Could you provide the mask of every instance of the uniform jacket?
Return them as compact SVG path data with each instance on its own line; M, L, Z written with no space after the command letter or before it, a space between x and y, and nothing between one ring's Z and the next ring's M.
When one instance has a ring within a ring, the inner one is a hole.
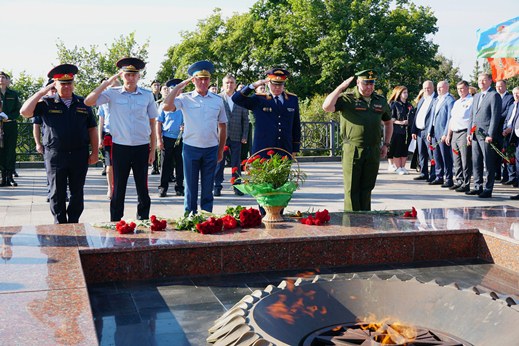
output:
M432 120L429 124L426 132L438 140L440 140L442 136L447 136L448 132L448 128L451 115L452 108L455 101L454 97L450 94L448 94L441 100L441 104L437 105L440 101L440 97L435 98L432 103L431 112L432 116L430 116Z
M381 121L391 121L391 110L386 99L382 96L375 93L371 94L371 100L369 103L361 96L357 86L341 95L337 100L335 106L335 110L341 112L341 134L344 144L351 144L361 147L374 147L379 148L382 136L381 127Z
M493 138L497 138L499 134L500 128L501 111L502 101L500 95L493 88L489 88L486 94L481 101L481 103L478 108L479 100L483 94L480 92L474 95L473 107L472 108L471 129L475 126L478 127L476 131L480 131L481 128L485 134Z
M253 91L248 85L232 96L232 100L236 104L252 111L255 119L255 128L252 149L253 152L269 147L279 147L291 153L300 151L301 129L299 107L297 95L283 91L282 96L284 101L282 105L277 105L274 100L271 94L256 94L249 96Z
M236 104L233 107L232 112L226 98L225 93L221 93L220 95L223 99L228 121L227 126L227 136L230 140L235 141L240 141L248 138L249 125L248 110Z
M90 142L89 129L97 126L92 109L84 104L83 98L73 94L72 101L70 108L66 106L56 93L55 97L46 96L36 105L34 116L40 116L44 127L43 138L43 144L46 150L61 152L69 152L79 150L87 149Z
M424 103L425 99L426 98L422 98L418 103L416 109L414 119L411 130L412 135L413 134L419 134L422 130L416 127L416 119L418 116L420 110ZM424 130L428 129L432 119L431 112L432 107L437 96L437 95L434 91L433 96L432 94L433 99L429 105L426 116L425 121L425 125Z
M9 120L15 120L19 118L21 105L19 100L19 96L17 92L11 89L7 88L5 94L2 95L2 99L3 105L2 111L7 115Z

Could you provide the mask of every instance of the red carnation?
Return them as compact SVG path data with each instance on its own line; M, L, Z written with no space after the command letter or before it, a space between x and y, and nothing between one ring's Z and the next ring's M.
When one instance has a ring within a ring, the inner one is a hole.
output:
M327 209L322 210L324 211L317 211L314 216L310 215L306 218L302 218L301 221L302 224L311 225L323 225L329 222L330 221L330 217L329 213Z
M234 174L238 173L238 167L233 167L232 170L232 174Z
M470 133L470 134L474 134L477 128L477 126L475 125L471 128Z
M433 159L431 159L431 166L434 166L435 164L435 160Z
M236 177L231 177L230 182L233 186L234 185L236 181Z
M511 157L509 160L510 165L511 164L515 164L516 162L516 161L515 157Z
M247 209L244 209L240 211L240 216L239 216L242 229L243 228L249 228L256 227L260 225L261 225L261 215L259 211L259 210L251 208Z
M452 150L455 155L459 155L459 151L455 149L452 149Z
M262 164L266 161L268 160L266 158L262 158L260 161L261 165Z
M224 146L224 151L228 151L229 150L229 146L225 145L227 146Z
M227 230L236 228L238 225L238 223L236 219L231 215L226 215L223 217L222 218L224 230L225 229Z
M274 150L269 150L267 153L267 155L272 156L276 153L275 152Z

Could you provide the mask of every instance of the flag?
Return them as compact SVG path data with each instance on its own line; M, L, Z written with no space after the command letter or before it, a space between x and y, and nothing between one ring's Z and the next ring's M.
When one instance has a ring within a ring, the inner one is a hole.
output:
M502 58L519 57L519 17L517 17L501 23L486 29L478 29L477 31L478 43L477 44L478 58Z
M518 58L487 58L491 68L492 72L492 78L494 81L506 79L519 75L519 63L517 60Z

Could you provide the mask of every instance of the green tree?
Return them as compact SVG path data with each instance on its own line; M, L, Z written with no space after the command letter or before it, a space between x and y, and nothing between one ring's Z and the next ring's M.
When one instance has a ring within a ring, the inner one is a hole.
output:
M35 78L29 75L23 70L17 77L12 78L12 83L10 87L17 91L20 97L20 100L22 103L39 90L44 86L45 80L42 78Z
M427 67L424 76L424 80L432 80L436 86L439 81L447 81L450 86L450 93L456 96L457 92L456 83L462 80L461 73L459 67L455 67L453 61L447 58L441 54L437 54L435 58L436 64L437 62L437 67Z
M105 52L100 51L98 45L92 45L88 47L78 47L77 45L72 48L67 48L63 41L57 42L58 56L59 63L69 63L77 65L79 69L76 79L75 93L84 96L88 95L93 89L99 85L102 78L109 77L117 73L116 61L124 57L137 57L147 62L148 56L149 39L142 45L136 42L134 31L126 36L122 35L109 45L105 45Z
M436 66L435 55L438 47L426 38L437 31L436 18L429 7L417 6L408 0L297 0L258 0L247 14L234 14L230 19L223 19L218 9L208 18L199 22L196 29L182 34L183 41L169 49L161 73L173 74L177 77L185 77L186 67L194 61L204 59L215 62L217 79L226 72L234 72L240 80L248 83L261 77L265 70L275 66L287 68L293 73L286 86L303 98L316 94L327 93L359 69L374 68L380 73L379 87L385 92L396 85L402 84L410 86L419 85L426 67Z

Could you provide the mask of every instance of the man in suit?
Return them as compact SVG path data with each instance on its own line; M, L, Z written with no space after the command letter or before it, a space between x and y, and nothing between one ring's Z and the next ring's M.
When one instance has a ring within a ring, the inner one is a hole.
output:
M502 103L502 108L499 128L505 130L504 124L508 114L510 107L514 102L514 98L511 93L507 92L507 86L506 81L502 80L498 80L496 83L496 90L501 97ZM498 155L496 155L496 180L502 180L502 185L511 185L515 182L509 178L509 173L508 164L504 163L502 165L502 158ZM505 142L501 132L499 134L499 141L497 145L500 148L505 148L506 143Z
M431 167L430 175L428 166L429 158L432 158L432 153L429 148L429 143L427 140L427 130L430 125L432 117L431 113L433 102L436 97L434 90L434 85L432 81L428 80L423 83L423 97L419 102L417 106L415 119L412 125L411 134L412 132L412 138L416 140L418 149L419 161L421 171L419 176L414 178L414 180L424 180L430 182L436 180L436 175L435 170Z
M453 163L451 151L451 146L445 142L448 134L448 126L451 115L451 111L455 100L449 92L449 84L445 81L440 81L437 85L438 97L434 100L432 108L432 119L427 130L427 141L432 144L434 148L433 153L434 159L436 163L435 167L436 179L428 184L433 185L440 185L445 188L449 188L453 186L453 181L452 177L453 173L452 167Z
M228 120L227 127L227 138L226 145L230 149L223 154L230 155L230 160L233 171L232 176L237 179L240 173L241 149L242 144L246 144L247 142L249 127L248 110L235 104L232 100L232 96L236 88L236 79L231 74L227 74L223 79L223 84L224 92L220 94L223 100ZM224 178L225 159L217 164L215 176L214 196L221 196L222 184ZM235 195L244 195L241 191L234 189Z
M449 124L449 129L446 141L447 144L452 146L452 150L454 153L453 159L454 177L455 183L450 189L460 192L466 192L470 191L470 184L472 173L472 157L471 148L467 146L467 131L470 126L473 98L469 91L469 86L468 82L463 80L457 83L457 90L460 98L454 102L451 112Z
M509 176L509 181L512 181L513 186L517 186L518 179L517 178L517 174L519 163L517 159L519 158L518 144L519 140L519 120L518 122L519 114L519 87L515 87L512 91L514 102L511 107L509 107L507 116L504 123L504 129L502 134L504 138L504 143L505 147L511 146L511 145L515 146L515 163L511 163L507 165ZM519 200L519 195L510 197L513 200Z
M468 195L477 195L481 198L491 198L495 179L496 161L496 153L490 144L498 137L502 101L500 96L491 86L492 78L488 73L481 73L478 77L478 85L481 91L474 96L474 98L471 121L471 129L467 139L468 145L472 145L472 153L474 184L474 189L465 193ZM487 174L484 184L484 167L486 167Z

